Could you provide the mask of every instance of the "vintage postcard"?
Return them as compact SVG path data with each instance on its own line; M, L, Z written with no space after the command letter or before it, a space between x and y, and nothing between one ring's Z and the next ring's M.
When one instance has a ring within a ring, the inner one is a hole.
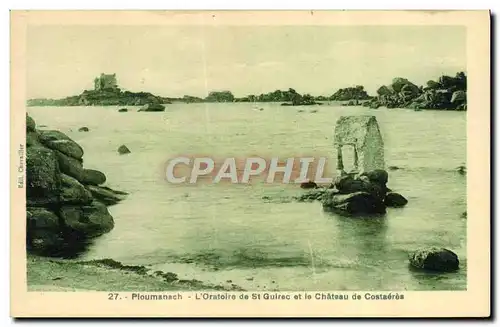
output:
M490 317L490 13L486 11L11 11L11 315L17 317Z

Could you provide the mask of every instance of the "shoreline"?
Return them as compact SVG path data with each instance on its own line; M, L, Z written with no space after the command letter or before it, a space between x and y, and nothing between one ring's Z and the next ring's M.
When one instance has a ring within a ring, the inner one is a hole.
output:
M165 106L172 105L213 104L246 104L250 105L261 104L276 104L281 107L316 107L319 105L335 107L361 107L369 109L370 111L384 109L394 111L400 110L417 111L430 111L453 112L467 112L467 110L458 110L454 109L450 110L435 108L420 108L416 110L408 107L400 107L390 108L385 106L381 106L377 108L370 108L362 103L355 105L350 104L351 101L346 100L344 101L319 101L315 104L291 105L286 105L282 106L280 102L239 102L190 102L174 101L166 103L160 103ZM58 107L64 108L65 107L79 108L98 107L115 108L113 109L126 108L135 108L140 109L142 105L27 105L26 108L35 108ZM364 101L364 103L369 103L368 101Z
M69 291L144 291L187 291L200 290L223 291L244 291L244 289L234 284L228 285L215 284L194 279L179 279L174 272L154 271L144 266L128 266L112 259L107 259L84 261L43 257L29 254L27 258L27 281L28 291L54 291L58 292Z

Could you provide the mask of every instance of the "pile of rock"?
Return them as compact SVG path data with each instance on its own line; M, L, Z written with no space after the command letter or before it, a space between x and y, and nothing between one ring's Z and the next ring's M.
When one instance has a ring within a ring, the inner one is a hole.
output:
M384 214L386 211L386 207L401 207L406 205L408 201L400 194L392 192L386 185L388 181L388 173L384 170L374 170L360 175L348 174L341 176L335 181L333 186L338 192L322 198L322 204L325 209L352 216L371 214Z
M106 182L106 176L100 171L83 168L83 158L84 152L81 146L63 133L55 130L37 130L35 122L31 117L26 116L26 144L27 148L26 159L26 169L27 181L26 185L27 213L27 249L31 252L44 255L63 255L85 244L87 240L110 231L114 226L114 220L107 210L107 206L115 204L124 199L126 193L99 186Z
M404 207L408 202L403 196L390 190L386 185L388 181L388 173L384 170L374 170L360 175L354 174L346 174L337 178L334 183L327 188L316 188L311 190L297 198L298 201L305 202L317 200L322 202L323 208L326 210L349 216L354 216L378 214L384 214L386 211L386 207Z
M425 87L418 86L406 79L400 77L394 78L391 84L387 86L381 86L377 91L377 97L368 102L363 103L363 105L372 108L376 108L383 106L390 108L409 108L417 110L424 109L459 110L467 110L467 76L462 72L458 72L455 77L445 76L440 77L438 81L429 80Z

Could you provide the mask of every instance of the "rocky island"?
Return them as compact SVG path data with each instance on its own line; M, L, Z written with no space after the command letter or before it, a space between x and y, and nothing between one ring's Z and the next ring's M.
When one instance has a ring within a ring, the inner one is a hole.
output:
M118 86L116 74L104 74L104 73L94 79L94 90L85 90L79 95L71 96L60 99L31 99L27 101L28 106L121 106L156 105L161 104L170 103L170 99L154 95L148 92L138 92L122 91Z
M399 77L393 79L391 84L381 86L377 91L377 96L363 105L375 109L381 106L389 108L408 108L418 110L426 109L449 110L467 110L467 78L464 72L458 72L455 77L443 75L437 81L429 80L426 86L418 86L407 79Z

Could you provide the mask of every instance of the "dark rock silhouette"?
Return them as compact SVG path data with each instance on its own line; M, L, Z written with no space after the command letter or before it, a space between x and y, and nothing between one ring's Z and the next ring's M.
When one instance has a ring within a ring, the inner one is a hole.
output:
M309 181L301 183L300 187L303 189L308 189L317 188L317 184L316 183L311 181Z
M467 173L467 168L464 166L460 166L456 168L456 170L459 174L464 175Z
M364 192L353 192L355 193L343 194L337 194L323 199L323 208L342 214L352 216L364 215L379 214L384 214L386 210L384 203L377 197L370 193Z
M132 152L124 145L122 145L117 149L119 150L117 150L119 154L127 154Z
M409 254L409 260L411 265L416 268L426 270L446 272L454 271L459 268L459 260L457 255L453 252L444 248L433 247L427 248L419 249Z
M77 130L80 132L89 132L89 128L87 127L82 127Z

